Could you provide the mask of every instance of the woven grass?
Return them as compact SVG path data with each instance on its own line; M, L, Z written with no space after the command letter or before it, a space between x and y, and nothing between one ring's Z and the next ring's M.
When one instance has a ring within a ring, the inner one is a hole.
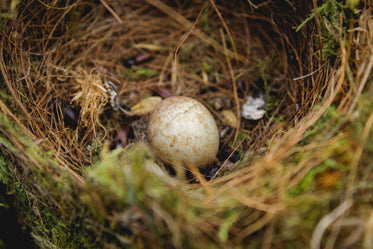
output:
M1 4L0 93L0 179L15 199L14 204L39 248L367 248L373 248L372 136L373 112L372 94L373 42L372 2L368 0L342 3L335 0L319 1L173 1L39 1L13 2ZM221 147L216 162L203 170L189 169L185 177L175 176L173 171L157 159L147 143L146 127L148 115L131 115L131 107L150 96L164 96L181 95L195 98L207 106L216 119L221 137ZM265 116L256 122L240 117L247 96L266 95L267 104ZM232 111L238 121L233 125L225 120L222 110ZM116 103L107 87L108 81L118 89ZM116 144L120 137L121 147Z

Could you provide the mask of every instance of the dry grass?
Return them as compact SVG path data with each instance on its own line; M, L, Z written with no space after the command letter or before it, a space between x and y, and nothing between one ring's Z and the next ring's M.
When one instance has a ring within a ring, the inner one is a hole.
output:
M62 247L120 248L125 246L137 248L292 248L335 248L370 248L373 243L370 233L372 229L371 168L369 155L373 150L371 143L372 105L368 95L372 93L373 42L372 2L362 0L356 13L347 8L316 12L315 17L296 31L317 3L298 1L271 1L259 3L248 1L132 1L128 3L102 0L96 3L73 1L68 3L35 1L19 4L17 18L3 19L0 28L1 35L0 68L2 77L0 104L1 158L8 163L1 165L0 179L9 185L16 184L23 209L36 241L43 248ZM204 171L192 169L186 181L172 177L156 159L144 141L147 117L125 114L110 105L112 100L104 82L112 82L118 90L118 101L126 111L148 96L181 95L193 97L204 103L216 118L221 135L222 150L229 148L228 154ZM268 101L267 115L260 121L247 121L240 116L246 96L265 93ZM235 128L228 125L222 115L222 110L232 110L239 121ZM121 149L111 150L113 141L118 137L118 128L125 139ZM72 116L71 111L80 116L67 126L66 120ZM236 153L241 156L235 164L228 159ZM328 35L329 41L322 41Z

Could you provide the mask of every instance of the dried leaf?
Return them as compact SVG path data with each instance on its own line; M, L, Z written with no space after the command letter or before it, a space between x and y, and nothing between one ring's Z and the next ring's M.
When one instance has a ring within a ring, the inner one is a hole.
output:
M116 131L116 135L112 143L110 148L113 149L120 148L118 147L122 147L124 148L128 143L128 138L130 131L130 126L126 124L124 124Z
M343 172L339 170L330 170L319 174L316 179L316 182L318 186L324 189L328 189L334 186L339 179L343 176Z
M162 87L157 87L153 89L153 90L163 98L167 98L173 96L173 94L168 88Z
M123 62L125 67L129 68L133 66L134 65L139 65L149 61L152 59L152 55L147 53L139 53L139 54L126 58Z
M138 44L134 44L133 47L139 49L144 49L154 51L161 51L166 49L166 47L160 45L154 44L140 43Z
M237 123L238 121L236 116L233 112L232 110L223 110L221 113L223 120L223 121L232 127L237 127Z
M132 111L134 115L140 115L138 116L146 115L152 112L155 108L162 100L162 98L158 96L151 96L153 97L148 97L144 99L143 99L131 108L131 112Z

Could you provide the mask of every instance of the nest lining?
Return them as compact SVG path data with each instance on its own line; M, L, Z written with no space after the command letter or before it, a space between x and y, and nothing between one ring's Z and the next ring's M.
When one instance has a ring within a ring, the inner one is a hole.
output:
M320 43L315 37L318 31L314 23L306 24L299 33L294 30L313 9L300 1L258 4L234 2L230 3L195 1L190 3L148 1L144 2L88 4L79 1L62 7L44 5L37 1L31 1L20 8L19 18L12 22L13 31L3 29L2 60L12 61L14 66L1 66L7 92L13 99L3 109L8 118L13 118L21 130L12 130L7 136L12 142L23 147L32 147L32 142L19 142L17 133L23 133L40 146L41 150L33 153L27 151L15 161L23 167L17 175L24 179L35 166L45 173L33 173L40 179L51 173L58 176L54 187L41 184L35 189L25 184L30 193L35 192L36 207L48 208L66 218L68 207L79 210L65 198L67 192L90 211L69 224L76 222L92 226L87 230L105 234L100 242L111 246L132 244L139 247L148 241L159 241L152 246L192 246L200 240L207 245L210 239L221 246L244 244L259 230L258 241L274 233L274 227L279 216L286 210L285 193L299 185L308 172L334 154L333 150L319 158L314 155L322 148L326 148L339 138L313 142L309 149L305 144L306 158L291 158L300 156L294 146L300 142L310 127L322 116L333 101L341 101L348 107L349 100L336 98L332 90L349 92L341 79L346 72L347 51L342 49L340 69L321 61ZM156 170L152 153L140 143L139 147L127 152L112 152L103 141L113 140L118 127L129 126L136 136L129 136L124 146L137 143L142 137L146 117L128 117L112 109L104 84L111 81L118 89L118 97L124 108L129 108L148 96L167 94L191 96L206 104L215 116L220 130L226 130L221 142L231 152L238 151L245 160L232 166L226 163L227 156L211 168L220 171L221 175L211 181L204 179L199 172L191 172L198 184L186 184ZM240 119L240 127L229 127L220 115L222 109L232 110L239 119L245 96L266 93L270 105L265 118L257 122ZM123 165L123 161L129 162L124 173L112 165ZM41 26L38 16L30 10L38 9L43 21ZM287 160L293 168L289 171L282 167ZM99 220L107 220L115 228L112 232L105 223ZM72 118L73 127L66 124L66 118ZM67 116L69 111L74 112L78 119ZM138 56L147 57L145 61L136 62ZM66 189L57 185L72 182ZM43 204L49 195L52 205ZM129 59L135 60L134 65L127 66ZM182 206L188 206L188 212L182 212ZM361 72L357 78L364 79L365 75ZM273 175L281 175L281 179L273 179ZM189 234L196 237L188 242ZM61 193L50 190L61 188ZM171 239L161 242L163 236ZM42 158L47 151L50 157ZM44 234L38 230L33 234ZM98 168L90 170L93 164ZM39 213L41 219L48 219ZM159 234L153 233L158 228Z

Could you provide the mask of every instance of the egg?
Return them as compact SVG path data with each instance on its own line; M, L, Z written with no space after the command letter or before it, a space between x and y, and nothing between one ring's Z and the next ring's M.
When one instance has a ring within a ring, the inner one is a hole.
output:
M212 115L209 111L203 104L196 100L188 97L180 96L173 96L164 100L155 108L150 117L148 127L148 136L149 142L154 151L159 158L166 163L175 166L179 166L188 167L192 165L198 168L203 168L214 162L219 148L219 135L216 123Z

